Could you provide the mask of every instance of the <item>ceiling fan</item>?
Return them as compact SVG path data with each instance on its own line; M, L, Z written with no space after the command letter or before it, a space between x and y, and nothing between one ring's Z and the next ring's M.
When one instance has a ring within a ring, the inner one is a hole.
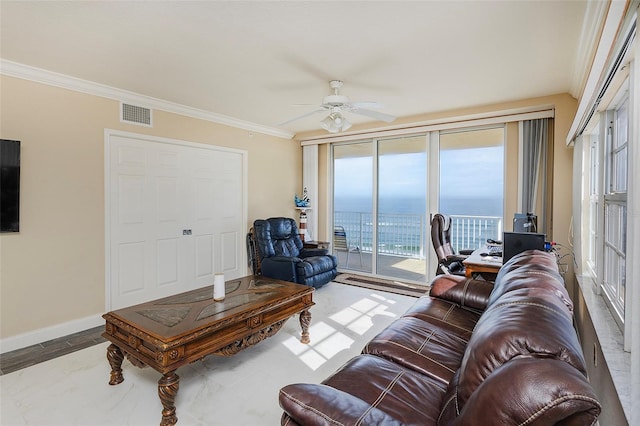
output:
M284 125L320 112L328 111L329 115L321 121L321 127L331 133L335 133L349 129L352 125L344 115L345 112L353 113L388 122L394 121L396 117L391 115L376 111L371 110L370 108L382 108L382 105L376 102L351 102L348 97L340 94L338 90L343 86L343 82L339 80L331 80L329 84L334 93L325 97L321 105L316 109L312 111L285 121L278 125Z

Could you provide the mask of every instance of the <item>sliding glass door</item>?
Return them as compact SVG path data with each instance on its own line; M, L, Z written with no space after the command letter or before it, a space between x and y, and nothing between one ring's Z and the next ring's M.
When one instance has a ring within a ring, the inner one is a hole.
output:
M426 136L411 137L361 142L333 146L333 182L334 228L333 251L339 257L339 268L408 281L426 282L426 255L428 248L428 221L426 213Z
M374 178L374 146L372 141L333 146L333 173L334 177L333 196L333 206L334 210L333 221L334 226L333 251L338 258L339 268L369 273L373 273L372 255L373 251L373 204Z
M426 256L428 231L426 209L427 181L426 136L418 136L378 141L377 194L377 247L376 256L377 274L400 279L423 282L426 280Z
M503 225L504 187L504 127L465 131L440 134L439 141L439 195L438 212L452 217L452 244L455 250L480 248L489 238L498 240L502 238Z

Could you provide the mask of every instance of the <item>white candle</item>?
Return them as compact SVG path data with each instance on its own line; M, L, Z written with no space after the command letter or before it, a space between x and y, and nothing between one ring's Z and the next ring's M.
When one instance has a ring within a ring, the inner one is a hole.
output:
M215 301L221 301L225 299L225 279L223 273L216 273L214 276L214 286L213 297Z

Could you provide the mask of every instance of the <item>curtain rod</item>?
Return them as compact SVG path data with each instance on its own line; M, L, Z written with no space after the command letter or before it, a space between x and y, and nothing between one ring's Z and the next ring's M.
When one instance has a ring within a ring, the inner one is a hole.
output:
M423 133L423 132L480 126L541 118L553 118L555 114L555 105L542 105L533 107L527 107L462 116L436 119L413 123L407 123L400 125L342 133L338 135L320 135L299 139L302 146L346 141L377 137L394 136Z

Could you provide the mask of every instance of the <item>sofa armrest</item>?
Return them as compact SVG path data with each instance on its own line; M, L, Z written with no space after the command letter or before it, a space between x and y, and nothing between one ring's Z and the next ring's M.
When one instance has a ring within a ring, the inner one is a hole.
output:
M281 389L279 395L279 402L284 411L297 423L303 425L332 425L341 424L346 425L361 424L366 425L383 424L387 425L400 424L397 420L362 400L350 394L323 384L292 384Z
M430 296L452 302L464 307L482 311L486 309L489 298L493 289L493 283L488 281L478 280L452 275L441 275L434 278L431 283Z
M328 254L328 250L324 248L303 248L300 253L300 257L303 258L314 256L323 256Z
M296 270L296 264L302 262L301 258L294 257L274 256L272 257L262 259L261 266L261 272L263 276L275 279L292 282L297 282L296 277L297 277Z

